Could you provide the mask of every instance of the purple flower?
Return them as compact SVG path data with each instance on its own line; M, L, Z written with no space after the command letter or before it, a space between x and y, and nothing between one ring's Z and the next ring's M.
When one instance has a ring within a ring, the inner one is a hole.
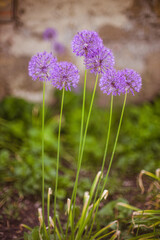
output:
M134 96L134 91L139 92L141 88L142 84L142 80L140 75L135 71L131 69L127 69L127 68L121 71L125 78L125 91L129 92L130 90Z
M28 69L29 73L29 77L30 75L35 82L35 80L46 81L50 81L50 71L51 69L55 64L57 60L51 53L43 52L39 53L36 54L38 55L34 55L31 59L29 63Z
M120 95L120 94L125 92L125 78L122 72L121 71L117 71L114 69L110 70L109 70L103 74L99 82L99 85L102 92L107 94L108 96L109 94L116 95Z
M48 28L44 31L43 36L44 40L47 40L52 41L57 35L57 33L55 29L51 28Z
M114 58L114 56L111 50L103 46L101 46L95 50L95 53L93 57L86 57L85 59L85 63L86 69L90 69L90 72L93 73L98 74L96 73L102 74L107 71L109 70L107 69L112 69L115 63Z
M53 49L55 52L55 53L59 54L63 54L64 53L66 49L65 50L65 46L58 42L55 42L53 45Z
M98 46L102 45L102 40L97 33L93 31L84 30L82 31L77 33L74 37L72 41L72 47L73 51L76 55L77 56L84 56L86 57L93 56L94 53Z
M64 89L71 91L71 86L75 88L77 87L79 80L80 76L79 75L79 71L76 66L71 63L67 62L60 62L56 64L55 64L52 70L51 71L51 75L52 77L51 82L53 85L55 87L60 90L64 87L66 88Z

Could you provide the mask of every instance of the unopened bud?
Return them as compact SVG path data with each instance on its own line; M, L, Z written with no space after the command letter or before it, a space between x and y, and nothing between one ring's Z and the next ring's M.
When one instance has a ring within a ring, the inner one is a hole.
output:
M50 215L49 217L49 221L52 227L54 228L54 223L52 218L51 217Z
M40 224L41 227L43 223L42 209L43 208L38 208L38 217Z
M67 211L69 215L71 205L71 201L68 197L67 202Z
M84 205L87 205L88 201L90 196L88 191L87 190L84 194Z
M48 194L51 195L52 193L52 189L50 188L48 188Z
M108 196L108 190L104 190L102 194L101 199L103 199L104 197L105 201Z

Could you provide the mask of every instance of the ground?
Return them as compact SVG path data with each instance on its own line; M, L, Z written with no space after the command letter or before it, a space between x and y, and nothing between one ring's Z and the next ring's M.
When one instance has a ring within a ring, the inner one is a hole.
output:
M41 205L40 201L40 197L36 196L32 196L20 197L16 191L12 189L12 195L8 198L8 202L1 199L1 209L2 219L0 219L0 235L2 240L23 239L23 234L25 230L20 224L25 224L31 227L39 226L38 217L38 209ZM145 195L142 195L140 189L137 185L137 176L128 179L126 178L123 182L123 186L124 192L117 190L113 195L109 196L105 203L109 203L110 201L115 200L121 197L127 199L130 204L138 208L145 209L151 206L145 206L144 204L146 200ZM10 187L8 186L4 189L5 193L10 191ZM146 178L144 184L146 188L149 182ZM82 200L77 199L78 204ZM62 216L62 222L66 220ZM8 210L6 212L6 206ZM102 207L104 205L103 201ZM5 195L3 192L3 196ZM149 198L148 201L149 203Z

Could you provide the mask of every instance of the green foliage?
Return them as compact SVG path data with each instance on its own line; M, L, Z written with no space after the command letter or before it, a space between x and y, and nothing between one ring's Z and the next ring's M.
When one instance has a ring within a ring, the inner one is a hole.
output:
M32 229L30 234L24 233L24 240L40 240L39 231L39 227L35 227L33 230Z
M84 166L85 164L85 168L89 168L94 165L96 167L101 166L103 153L104 153L104 148L108 125L108 115L109 115L108 111L104 111L104 109L97 107L94 106L94 108L92 112L88 129L85 147L83 161ZM74 156L77 156L80 136L81 113L81 99L82 99L81 95L79 95L72 93L66 93L64 105L64 113L66 120L65 135L68 152L69 151L74 157L76 161L78 159ZM86 123L90 100L91 100L91 94L88 92L86 95L85 120L84 122ZM104 122L104 127L102 127L102 119Z
M110 201L99 211L99 217L103 218L104 220L104 218L110 220L113 218L115 219L115 208L117 207L117 203L120 202L126 203L128 202L127 200L122 198L118 198L118 199ZM119 212L118 216L119 220L120 218L122 219L126 217L127 216L129 216L130 212L128 210L124 209L122 209L118 208Z
M126 107L120 135L118 142L114 164L114 169L120 169L123 174L127 172L134 174L144 168L147 170L152 171L158 167L158 159L160 159L160 119L160 98L158 98L152 103L146 103L141 106L130 105ZM95 106L92 113L88 130L83 161L86 168L101 166L108 125L109 109L103 109ZM74 157L78 151L79 133L80 124L81 116L81 103L79 98L80 96L73 93L67 95L66 98L64 110L66 118L66 136L68 149ZM114 108L112 122L112 132L109 147L109 156L112 151L112 147L115 139L115 135L117 128L121 109L118 107ZM90 101L90 94L87 93L85 116L86 117L88 110L88 104Z
M97 228L100 229L104 226L104 223L109 223L115 220L116 218L119 224L119 229L121 232L121 238L124 239L128 239L129 235L128 228L129 226L131 213L132 211L128 209L123 208L117 205L119 201L120 202L127 204L128 202L126 199L122 198L118 198L115 200L109 200L99 211L97 218ZM116 228L111 228L114 229Z
M22 193L33 194L41 191L41 187L39 183L41 182L41 126L39 115L41 115L40 107L27 103L23 100L8 98L1 103L0 111L1 115L0 124L1 129L0 140L0 179L2 183L10 182ZM54 185L55 179L57 140L58 119L57 115L51 118L46 112L45 139L45 177L46 189L50 186ZM70 159L63 149L63 144L60 149L65 159L63 163L60 167L61 172L60 176L58 198L66 198L67 190L66 186L70 188L73 184L72 178L74 174L73 170L67 167L71 164Z
M41 191L40 181L41 175L41 105L28 103L21 99L17 99L9 97L3 100L0 104L0 181L3 183L12 183L20 192L29 194ZM143 168L150 171L158 167L160 156L160 97L153 103L147 103L141 106L128 106L126 110L114 161L114 173L118 169L124 177L126 173L134 174L138 171ZM66 92L64 104L64 111L62 123L61 142L60 175L59 188L59 198L66 198L68 189L72 187L75 174L74 170L77 163L78 146L80 134L81 108L82 93ZM105 109L95 106L92 112L86 142L82 167L86 169L86 176L88 169L92 177L100 167L102 162L108 125L108 119L109 113L107 108ZM57 146L57 139L59 116L59 105L61 96L61 92L56 92L56 105L47 107L45 115L45 175L46 189L50 186L54 186L55 176L55 166ZM120 108L114 108L111 139L109 145L109 153L107 159L108 164L119 119ZM89 189L91 183L85 177L79 185L79 193L82 197L85 183ZM85 122L89 106L91 95L87 92L86 99ZM119 187L115 180L109 185L113 193Z
M40 226L32 229L27 226L22 224L22 226L28 229L29 233L24 235L24 239L28 240L32 239L33 240L47 239L47 240L51 239L66 240L66 239L71 240L71 239L80 240L83 238L83 240L94 240L94 239L98 240L106 238L107 236L111 237L108 239L116 239L119 235L118 225L118 221L109 222L107 225L105 223L103 228L94 230L89 234L89 229L91 225L93 217L95 213L97 207L102 200L107 198L109 192L105 190L96 200L94 204L93 198L99 181L100 181L101 177L100 173L98 173L95 178L89 192L85 192L84 197L83 204L81 211L76 211L76 215L79 215L75 218L78 220L74 222L73 217L73 206L71 206L71 201L69 198L67 201L67 214L69 226L63 222L63 226L61 223L58 215L56 215L56 222L48 214L48 228L44 223L44 232L43 229L43 221L42 212L39 208L39 216ZM48 205L50 200L50 196L48 194ZM56 237L54 238L54 231L56 232ZM78 208L81 208L79 205ZM66 220L67 222L67 217Z
M40 193L41 189L41 112L41 106L32 104L20 99L10 98L6 98L0 105L0 179L2 188L6 183L11 184L22 194L31 194ZM107 187L113 194L118 188L122 193L121 184L121 180L117 181L118 173L123 174L124 178L126 173L134 174L138 170L144 168L149 171L155 169L158 165L160 157L160 97L153 103L147 103L141 106L126 107L124 120L114 162L114 170L117 174L111 177ZM62 122L60 172L58 187L58 199L65 199L69 196L68 189L73 188L75 176L75 167L77 160L81 114L81 96L74 93L66 93L64 105L64 113ZM93 173L98 171L99 167L101 166L108 125L108 111L96 106L93 110L88 130L85 148L82 171L78 188L78 194L81 198L85 190L89 190L91 186L92 178ZM54 186L55 182L56 157L57 147L57 138L59 118L59 106L60 93L56 92L56 96L57 102L54 107L48 107L45 116L45 190L47 193L47 188ZM117 200L111 201L100 210L98 217L99 221L99 225L103 226L104 217L109 223L114 215ZM107 158L107 164L112 148L114 139L119 119L119 108L117 108L113 114L112 129L112 133L109 150L109 154ZM121 221L120 227L127 223L130 210L123 209L118 209L117 219ZM35 228L28 236L26 233L24 239L39 239L39 228ZM10 206L5 208L4 213L8 215L17 214L17 207ZM153 215L148 215L144 220L145 225L147 220L151 227L153 222L157 222L157 216ZM85 116L85 122L91 95L87 94ZM76 210L76 215L81 213L79 206ZM123 234L124 239L128 238L126 231ZM59 210L63 209L63 205L59 205ZM87 176L90 173L91 177L89 180ZM123 203L128 204L123 198ZM96 239L100 239L100 234ZM142 238L133 238L137 240ZM141 219L138 219L140 224Z
M146 206L151 205L149 210L147 209L142 210L128 204L120 201L118 205L133 211L132 216L132 222L131 226L133 230L136 230L136 237L131 238L130 240L133 239L150 239L150 237L153 237L160 236L160 209L159 211L160 203L160 197L159 193L160 185L160 176L159 178L160 169L157 169L155 174L142 170L139 176L139 184L143 193L144 189L142 178L142 174L143 175L149 176L152 180L153 181L150 186L149 190L148 199L147 199L145 204ZM151 192L153 192L153 196L152 197Z
M118 160L116 164L118 168L122 169L123 172L126 172L127 169L131 169L135 172L139 171L144 168L148 171L152 171L159 167L160 151L160 123L159 125L160 119L160 97L153 103L148 103L141 106L131 106L126 108L126 115L123 122L120 136L121 135L117 149Z

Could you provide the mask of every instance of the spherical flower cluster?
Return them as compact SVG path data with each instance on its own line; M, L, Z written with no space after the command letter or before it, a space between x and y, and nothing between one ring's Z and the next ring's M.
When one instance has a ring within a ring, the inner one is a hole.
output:
M46 40L50 41L54 39L56 37L57 33L55 29L51 28L47 28L44 32L43 34L43 38Z
M140 75L135 71L131 69L126 69L117 71L114 69L112 69L102 75L99 85L102 91L108 95L111 93L114 95L120 95L121 93L123 94L127 92L131 91L134 96L134 91L135 91L139 92L141 88L142 84L142 80Z
M142 84L142 80L140 75L135 71L127 68L123 70L117 71L113 68L115 63L114 56L111 50L104 46L102 40L96 32L84 30L76 34L72 42L73 52L78 56L84 56L84 62L86 69L90 69L90 73L101 74L102 76L99 85L103 93L115 95L123 93L130 92L134 95L134 91L139 92L141 88ZM71 63L67 62L61 62L57 63L57 60L51 53L43 52L32 57L30 61L28 66L29 74L33 80L50 81L56 88L61 90L64 86L66 90L71 91L71 87L77 87L78 82L80 77L79 72L76 66ZM55 36L55 30L50 28L45 31L46 38L51 39ZM55 46L55 51L63 52L65 50L61 44L57 43Z
M44 51L45 52L38 53L32 57L29 63L28 69L29 73L29 77L30 75L35 82L35 80L46 81L50 81L50 70L55 64L57 60L51 53L48 53Z
M103 74L99 82L99 85L102 92L107 94L108 96L109 94L116 95L120 95L120 94L125 92L125 78L122 72L121 71L117 71L114 69L110 70L109 70Z
M125 91L129 92L130 90L133 95L134 95L134 91L139 92L141 88L142 84L142 80L140 75L135 71L131 69L127 69L127 68L123 70L122 69L122 73L125 78Z
M111 50L105 47L102 40L96 32L84 30L85 31L78 32L75 36L72 42L72 48L74 53L78 56L84 56L84 62L86 69L90 69L90 73L102 74L100 81L100 87L103 92L108 94L112 93L114 95L120 95L121 93L125 93L131 91L134 96L134 91L139 92L142 84L140 75L131 69L126 69L119 71L117 71L113 68L115 63L114 56Z
M55 42L53 45L53 49L55 53L59 54L63 54L66 50L64 45L59 42Z
M73 39L72 42L72 47L73 51L76 55L77 56L92 57L94 54L97 47L102 45L103 43L102 39L99 37L98 33L97 33L93 31L84 30L82 31L77 33Z
M86 69L90 69L90 72L93 73L98 74L96 73L102 74L113 68L114 64L115 64L114 57L114 56L111 50L103 46L99 47L95 50L95 53L93 57L86 57L84 62L85 62Z
M114 63L114 58L113 54L111 50L103 46L103 42L102 40L96 32L84 30L85 31L78 32L75 36L72 42L72 48L74 53L78 56L83 56L85 57L84 62L86 69L90 69L91 74L92 73L98 74L102 74L105 72L109 69L113 68L115 61Z
M71 63L67 62L60 62L56 64L55 64L53 68L51 70L51 82L53 85L55 87L60 90L64 87L66 88L64 89L71 91L71 86L75 88L77 87L79 80L80 76L79 75L79 71L76 66Z

